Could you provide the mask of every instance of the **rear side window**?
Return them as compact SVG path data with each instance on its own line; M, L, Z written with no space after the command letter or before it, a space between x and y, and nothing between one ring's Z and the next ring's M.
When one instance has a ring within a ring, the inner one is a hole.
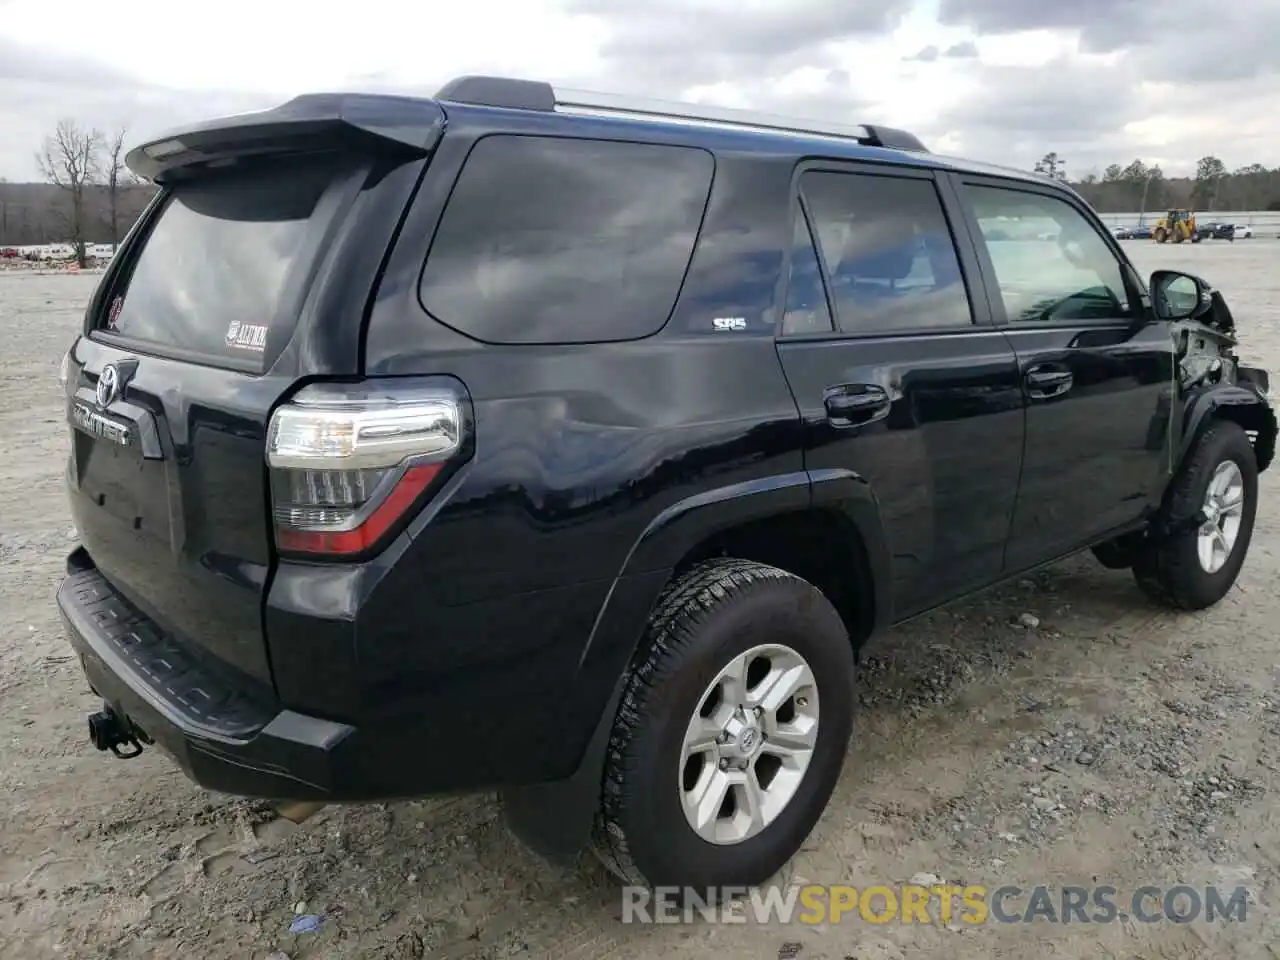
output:
M159 209L140 252L112 293L101 325L106 331L169 352L194 355L215 364L261 370L267 357L290 337L297 321L293 294L310 266L335 205L320 202L329 188L350 169L350 163L332 157L265 161L250 170L224 173L175 187Z
M421 305L438 320L483 342L515 344L615 341L647 336L661 329L671 314L691 258L712 182L714 163L710 154L697 149L659 145L495 134L480 140L471 151L448 202L420 280Z
M932 181L916 178L814 171L803 174L801 184L827 270L839 328L846 333L887 333L968 326L972 323L972 314L952 235L937 191Z

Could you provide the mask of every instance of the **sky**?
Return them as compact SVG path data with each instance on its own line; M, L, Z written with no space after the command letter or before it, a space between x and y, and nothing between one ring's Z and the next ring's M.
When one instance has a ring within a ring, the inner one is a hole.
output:
M47 12L33 0L0 0L0 177L15 181L38 179L35 152L63 117L106 131L127 127L127 146L189 121L269 107L305 91L382 91L429 95L454 76L475 73L543 79L579 88L662 98L676 98L845 122L879 122L911 130L933 151L1023 167L1056 150L1072 177L1138 158L1173 175L1191 173L1198 157L1214 153L1231 169L1253 162L1280 167L1280 129L1273 121L1280 87L1279 0L1160 0L510 0L439 4L412 0L366 0L331 7L294 0L233 0L151 14L147 6L64 0Z

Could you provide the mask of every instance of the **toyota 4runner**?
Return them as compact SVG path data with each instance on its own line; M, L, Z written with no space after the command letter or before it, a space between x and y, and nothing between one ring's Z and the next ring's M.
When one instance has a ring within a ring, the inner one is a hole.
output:
M815 825L837 781L851 733L856 652L874 633L938 605L1083 549L1133 574L1141 592L1186 610L1222 599L1244 562L1276 433L1266 372L1238 365L1234 322L1222 296L1197 277L1161 270L1144 283L1092 210L1064 184L1030 174L935 156L903 130L822 124L570 93L544 83L467 76L428 100L366 95L302 96L274 110L193 126L132 150L129 167L162 187L105 273L63 366L71 445L66 478L79 539L56 599L101 710L88 720L92 743L124 757L158 744L201 786L291 804L297 818L317 805L498 788L514 832L546 856L566 857L589 845L627 881L704 888L759 883L781 867Z

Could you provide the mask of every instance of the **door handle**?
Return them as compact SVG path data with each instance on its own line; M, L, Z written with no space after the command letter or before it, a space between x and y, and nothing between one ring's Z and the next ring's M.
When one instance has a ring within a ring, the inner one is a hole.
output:
M884 389L876 385L863 384L831 386L824 393L824 405L830 422L837 426L848 426L868 423L888 414L891 404L888 394Z
M1026 373L1025 380L1029 396L1036 399L1047 399L1062 395L1073 387L1073 374L1064 367L1053 365L1043 365L1030 368Z

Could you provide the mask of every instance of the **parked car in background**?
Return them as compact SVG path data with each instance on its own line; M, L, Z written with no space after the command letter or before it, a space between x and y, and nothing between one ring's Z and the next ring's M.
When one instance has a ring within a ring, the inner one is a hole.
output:
M1196 233L1196 239L1206 239L1225 240L1233 241L1236 237L1236 228L1234 224L1215 221L1199 224Z
M1117 239L1131 239L1133 235L1132 232L1132 228L1124 225L1118 225L1111 228L1112 235Z

